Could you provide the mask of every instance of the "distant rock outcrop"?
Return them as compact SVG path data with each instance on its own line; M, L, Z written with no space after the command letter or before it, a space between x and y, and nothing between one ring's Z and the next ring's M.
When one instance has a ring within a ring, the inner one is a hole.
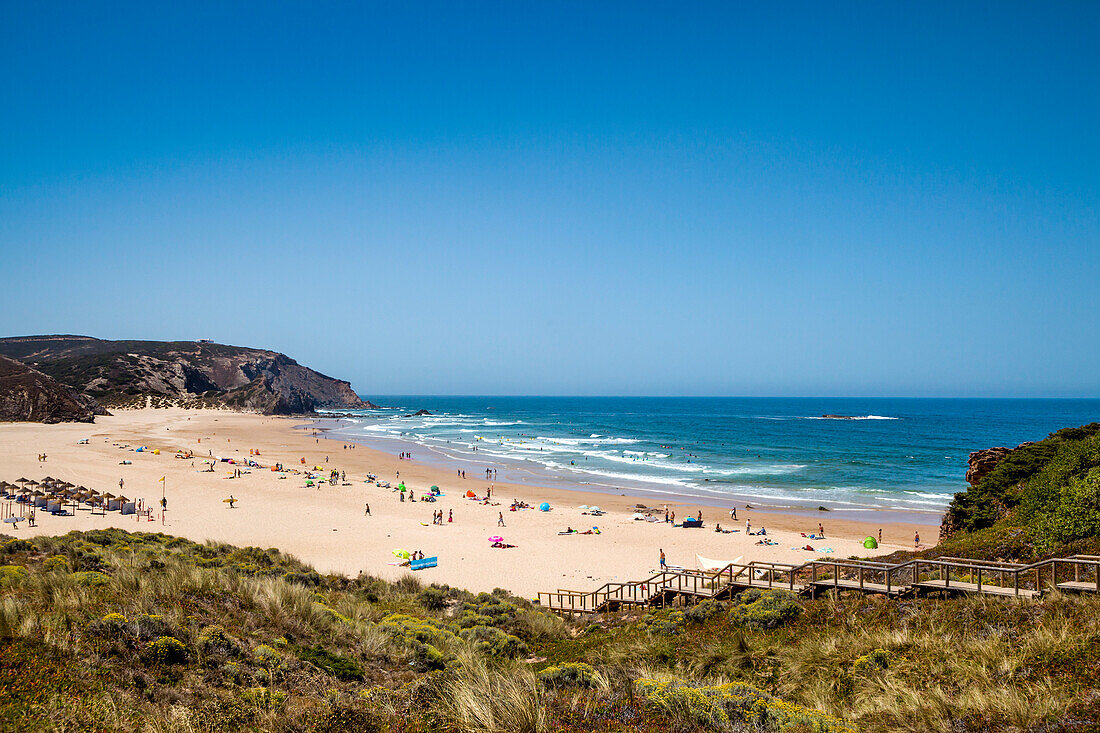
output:
M266 414L290 414L311 413L320 408L341 408L362 409L376 407L357 396L348 382L325 376L278 352L204 342L107 341L83 336L31 336L0 339L0 354L23 361L86 396L110 406L176 405L195 407L220 407Z
M7 357L0 356L0 421L56 423L61 422L93 422L95 414L106 414L94 401L75 395L72 390L45 374Z
M968 461L968 467L965 478L971 486L977 486L983 478L995 468L1013 449L1001 446L971 452Z

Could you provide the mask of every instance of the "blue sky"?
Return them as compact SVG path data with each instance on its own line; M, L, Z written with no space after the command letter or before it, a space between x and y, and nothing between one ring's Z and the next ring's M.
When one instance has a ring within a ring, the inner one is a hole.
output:
M1100 396L1100 6L1095 3L318 3L1 3L0 21L0 334L66 332L110 338L202 339L277 349L353 384L361 393Z

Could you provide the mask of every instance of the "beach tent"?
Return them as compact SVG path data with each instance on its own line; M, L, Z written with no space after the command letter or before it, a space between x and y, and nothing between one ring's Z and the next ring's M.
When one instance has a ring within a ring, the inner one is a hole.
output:
M863 546L867 549L878 549L878 542L874 537L868 536L863 542Z
M407 551L399 549L392 550L392 554L396 557L408 560L411 554Z
M550 504L547 502L542 502L539 507L540 511L546 512L550 511Z
M731 564L735 565L740 563L744 556L739 556L731 562L714 560L705 558L697 554L696 556L698 569L706 571L713 572L720 570Z

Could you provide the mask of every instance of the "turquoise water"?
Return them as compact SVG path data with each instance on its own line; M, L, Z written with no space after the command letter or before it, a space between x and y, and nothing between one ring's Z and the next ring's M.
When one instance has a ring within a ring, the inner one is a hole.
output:
M394 409L349 412L330 436L394 452L410 449L417 460L465 469L470 477L484 476L486 466L498 469L498 479L538 485L580 484L599 491L625 491L637 495L692 497L708 505L747 502L792 509L885 510L941 512L954 493L965 488L966 459L972 450L1041 439L1054 430L1100 420L1100 400L632 398L371 396L371 400ZM405 417L420 408L434 413L429 417ZM856 419L823 419L826 414L850 416Z

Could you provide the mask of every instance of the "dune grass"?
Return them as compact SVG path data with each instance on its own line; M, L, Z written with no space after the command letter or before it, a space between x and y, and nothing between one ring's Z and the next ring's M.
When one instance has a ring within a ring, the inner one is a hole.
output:
M812 602L782 594L746 593L728 603L564 621L502 591L478 594L408 578L390 584L374 578L323 576L279 551L192 543L168 536L108 530L24 541L0 539L0 670L0 729L167 731L266 730L525 731L832 731L1100 730L1100 598L1053 593L1039 602L986 598L900 600L828 594Z

